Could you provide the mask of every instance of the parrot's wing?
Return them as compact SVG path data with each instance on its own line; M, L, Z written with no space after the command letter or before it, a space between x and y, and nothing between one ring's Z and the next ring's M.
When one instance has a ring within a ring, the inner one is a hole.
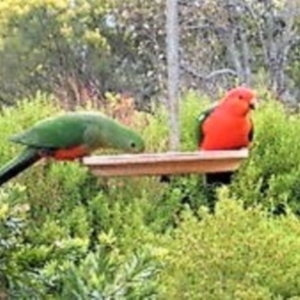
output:
M254 137L254 125L252 119L250 119L251 125L248 137L250 142L252 142Z
M50 118L42 121L20 134L15 135L10 138L11 141L25 145L38 148L56 149L73 147L84 144L84 135L87 129L91 125L86 120L66 115L65 115L54 118Z
M210 115L214 110L217 107L218 103L216 103L207 109L201 112L198 116L196 120L196 132L197 142L199 146L202 142L204 137L204 134L202 130L203 129L203 125L205 121Z

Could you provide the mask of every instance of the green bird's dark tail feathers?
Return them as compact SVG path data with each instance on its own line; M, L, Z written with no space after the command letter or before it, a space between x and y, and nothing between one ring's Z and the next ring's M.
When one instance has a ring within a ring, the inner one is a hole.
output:
M30 148L27 148L18 156L10 161L0 169L0 186L2 185L23 171L31 166L41 158L40 154L39 154L38 150Z

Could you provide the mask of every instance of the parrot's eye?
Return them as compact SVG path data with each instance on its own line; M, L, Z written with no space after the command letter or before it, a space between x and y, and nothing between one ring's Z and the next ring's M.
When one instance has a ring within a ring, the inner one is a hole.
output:
M243 100L243 96L241 95L239 95L238 98L239 100Z
M130 148L135 148L136 146L137 145L133 142L131 142L130 146L132 147Z

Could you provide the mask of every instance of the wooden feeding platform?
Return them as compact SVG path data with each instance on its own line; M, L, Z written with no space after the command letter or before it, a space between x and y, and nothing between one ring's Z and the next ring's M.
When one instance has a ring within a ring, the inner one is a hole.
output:
M83 158L83 164L89 168L94 175L101 177L126 176L136 176L177 175L197 173L207 173L229 171L237 170L240 165L248 156L248 149L241 149L243 150L231 151L208 151L186 152L145 153L139 154L104 155L102 156L91 156Z

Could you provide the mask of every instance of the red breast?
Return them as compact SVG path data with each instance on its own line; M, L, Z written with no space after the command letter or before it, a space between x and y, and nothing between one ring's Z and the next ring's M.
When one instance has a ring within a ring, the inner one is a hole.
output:
M66 149L62 149L56 150L53 156L56 160L74 160L82 157L88 154L89 151L88 150L86 146L82 145L78 146Z
M212 113L210 117L204 122L202 130L204 135L204 139L200 147L203 150L227 150L238 149L248 147L250 143L249 136L250 131L252 126L250 119L248 115L240 117L239 116L233 117L220 110L216 110L216 111Z

